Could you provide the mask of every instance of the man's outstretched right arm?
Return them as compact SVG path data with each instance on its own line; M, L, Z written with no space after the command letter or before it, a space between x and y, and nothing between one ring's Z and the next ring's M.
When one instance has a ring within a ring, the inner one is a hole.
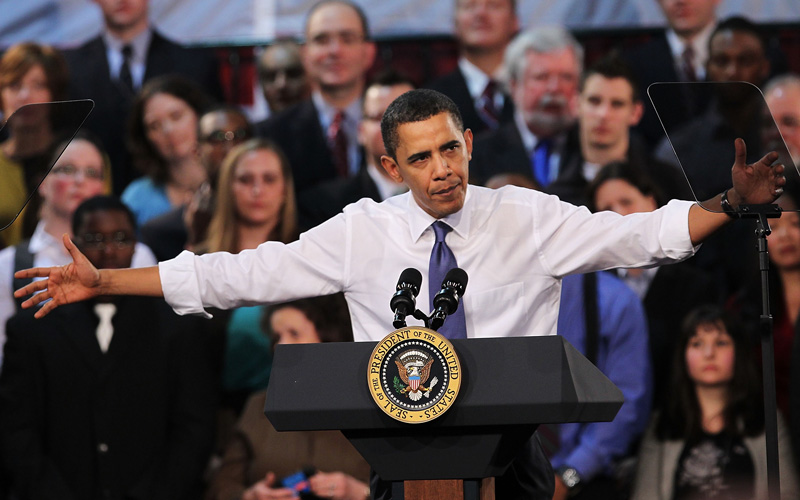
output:
M23 308L28 308L48 300L35 314L35 318L41 318L60 305L81 301L104 295L138 295L163 297L162 289L158 267L152 267L132 269L96 269L77 248L67 235L63 235L63 243L74 261L65 266L25 269L14 274L18 278L42 278L14 292L14 296L20 298L40 291L21 304Z

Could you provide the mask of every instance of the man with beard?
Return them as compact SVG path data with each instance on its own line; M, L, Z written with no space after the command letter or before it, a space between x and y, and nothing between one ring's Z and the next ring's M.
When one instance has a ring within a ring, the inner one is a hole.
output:
M506 52L504 63L509 80L510 93L515 106L514 121L493 131L484 133L476 139L471 167L472 181L481 184L497 173L519 173L532 177L544 190L558 175L560 166L566 164L569 156L580 150L576 133L566 133L575 122L578 93L578 84L583 62L583 48L565 29L556 27L534 28L521 34L510 44Z

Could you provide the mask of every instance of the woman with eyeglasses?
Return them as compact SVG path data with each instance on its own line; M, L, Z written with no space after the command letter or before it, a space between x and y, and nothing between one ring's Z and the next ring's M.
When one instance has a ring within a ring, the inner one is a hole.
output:
M50 156L50 147L55 139L49 115L42 108L34 109L28 108L27 112L21 113L5 123L4 133L8 136L0 145L0 229L11 222L24 204L28 196L40 181ZM50 46L33 43L23 43L10 47L0 60L0 110L5 121L23 106L65 99L68 79L67 65L60 53ZM0 246L17 244L23 237L29 236L35 223L36 209L31 207L20 215L16 222L0 233Z
M101 149L94 137L81 131L69 144L57 146L56 151L65 149L37 190L42 200L39 221L31 238L0 251L0 346L5 338L5 321L17 312L18 306L12 294L17 287L26 281L13 279L14 271L30 266L42 266L65 265L71 260L61 241L62 234L71 234L72 215L76 208L85 200L109 191L108 175L110 171L105 152ZM155 257L146 245L140 243L135 246L132 267L144 267L157 264Z
M207 175L197 155L198 141L198 118L211 104L210 99L194 83L177 76L165 76L152 79L145 84L134 102L129 124L128 146L135 165L145 175L128 185L121 197L134 213L139 227L149 220L168 211L172 208L187 204L197 190L206 180Z

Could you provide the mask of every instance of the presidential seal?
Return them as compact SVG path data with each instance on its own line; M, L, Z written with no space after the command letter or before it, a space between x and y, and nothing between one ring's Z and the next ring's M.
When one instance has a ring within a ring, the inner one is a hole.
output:
M448 339L435 331L421 327L406 327L394 331L379 342L372 353L369 365L368 382L370 393L379 408L394 419L408 423L423 423L439 417L451 407L459 391L461 378L461 366L455 351Z

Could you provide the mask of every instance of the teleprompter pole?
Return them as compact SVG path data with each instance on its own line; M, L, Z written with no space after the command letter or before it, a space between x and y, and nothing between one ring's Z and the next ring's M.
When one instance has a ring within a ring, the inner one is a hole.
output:
M768 480L768 500L780 500L779 463L776 395L774 349L773 326L773 318L770 313L769 296L769 259L767 245L767 237L771 231L768 222L768 218L779 218L781 214L781 209L778 205L769 204L765 205L740 205L738 211L741 217L756 220L756 230L761 286L762 310L759 323L759 332L762 354L766 449Z

